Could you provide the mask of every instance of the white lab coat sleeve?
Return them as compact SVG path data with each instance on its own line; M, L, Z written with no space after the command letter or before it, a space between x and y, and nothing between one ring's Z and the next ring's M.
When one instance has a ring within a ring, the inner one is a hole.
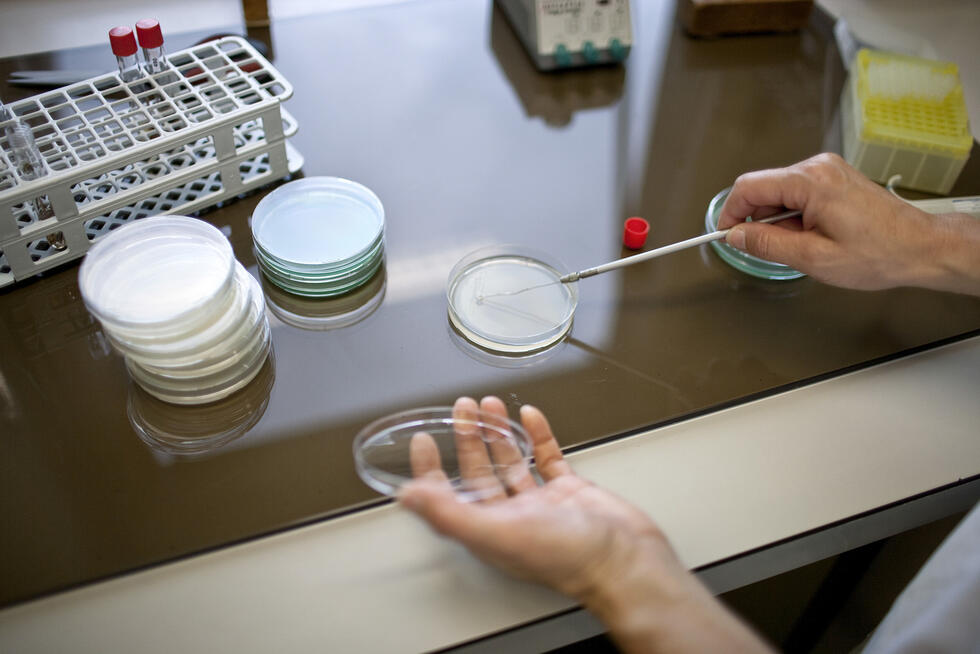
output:
M945 540L897 599L865 648L863 654L904 653L980 653L980 503L971 511Z

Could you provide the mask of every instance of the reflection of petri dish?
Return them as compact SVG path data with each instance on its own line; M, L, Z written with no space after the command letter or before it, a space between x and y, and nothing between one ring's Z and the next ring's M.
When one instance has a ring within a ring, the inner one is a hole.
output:
M524 353L513 353L495 352L479 346L466 338L451 322L447 327L450 339L457 348L464 354L475 361L498 368L509 369L529 368L540 364L550 359L566 345L567 339L561 339L544 348Z
M529 352L547 347L562 338L570 329L578 297L577 282L564 284L559 281L565 266L549 255L518 246L508 245L485 248L469 254L454 266L449 277L447 292L450 321L466 338L482 347L498 352Z
M186 456L199 455L215 450L242 436L258 423L267 408L275 378L274 357L270 355L254 379L238 392L220 401L201 406L173 406L154 397L135 384L131 386L128 404L128 413L131 425L142 440L155 450L169 454Z
M727 263L735 269L758 278L773 280L788 280L797 279L804 276L804 274L784 264L761 259L732 247L722 240L717 240L710 243L715 252ZM731 189L727 188L716 195L712 200L706 213L705 222L705 227L708 232L716 231L721 208Z
M466 501L482 500L499 495L502 488L508 488L529 472L528 462L532 451L530 439L522 426L511 420L477 410L455 415L452 407L439 407L406 411L374 421L359 432L352 443L357 473L367 485L385 495L394 496L405 483L440 466L459 499ZM426 445L430 454L437 449L439 457L425 456ZM466 457L457 457L457 451L466 453ZM413 458L417 467L413 471Z
M271 312L282 322L302 329L313 330L331 330L351 326L364 320L378 309L384 299L386 287L386 272L383 265L368 282L348 293L337 297L319 298L309 298L286 292L262 275L262 287L265 293L266 303Z

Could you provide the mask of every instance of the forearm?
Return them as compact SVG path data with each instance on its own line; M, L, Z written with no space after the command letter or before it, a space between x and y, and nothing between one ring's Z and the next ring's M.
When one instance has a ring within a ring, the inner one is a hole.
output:
M696 578L681 567L672 556L667 560L661 554L640 552L628 573L617 578L601 580L582 603L604 623L613 639L624 652L670 654L710 652L770 652L770 648L734 615L712 596Z
M934 255L925 275L917 280L912 280L914 285L937 290L948 291L980 296L980 222L967 214L941 214L934 217L936 228L932 244Z

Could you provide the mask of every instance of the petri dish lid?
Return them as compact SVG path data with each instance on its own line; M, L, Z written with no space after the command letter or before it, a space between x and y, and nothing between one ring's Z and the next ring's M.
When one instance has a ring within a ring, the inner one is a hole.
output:
M247 318L251 307L255 302L252 278L240 263L236 262L231 294L229 303L220 311L216 311L215 320L209 324L201 325L188 334L177 337L133 340L125 334L109 333L109 339L123 355L134 357L140 357L150 360L174 361L190 357L225 343L231 334L239 330L243 320Z
M358 288L369 281L384 264L384 259L383 255L376 258L370 266L360 271L356 275L337 281L316 283L300 282L286 278L272 270L263 267L262 272L267 279L289 293L300 296L313 298L317 297L321 298L338 296L346 294Z
M521 425L509 419L478 410L454 412L452 407L433 407L407 411L376 420L365 427L354 437L353 450L357 472L366 484L382 494L394 496L402 486L414 478L441 469L460 500L477 501L498 496L529 472L529 461L532 451L530 438ZM465 456L458 456L458 452L465 452Z
M709 243L721 259L737 270L758 278L770 280L794 280L806 275L784 264L770 261L759 258L730 246L723 239ZM727 188L716 195L711 202L706 213L705 228L709 233L717 230L718 221L721 208L731 189Z
M263 269L287 279L308 283L342 283L346 280L356 276L372 265L384 255L383 244L372 247L364 256L357 259L356 264L346 268L328 272L320 272L314 273L303 271L297 271L270 260L256 248L255 252L257 261Z
M249 347L231 368L205 377L180 380L166 378L152 373L126 358L126 365L133 381L150 394L165 402L188 405L210 403L227 397L245 386L259 373L266 358L271 352L271 334L267 320L263 320L261 330L253 345Z
M517 245L502 245L478 250L464 257L450 272L447 289L450 321L467 339L491 351L511 353L529 352L548 347L564 337L570 329L578 297L577 282L563 283L559 281L566 267L552 256Z
M257 281L242 267L241 272L249 284L246 311L235 319L232 330L224 334L207 348L185 352L173 353L168 356L149 356L143 353L125 352L127 359L149 372L154 372L163 376L184 377L201 377L215 371L236 365L241 356L241 352L248 349L255 341L262 330L266 318L264 297Z
M334 276L348 274L363 265L364 261L373 256L384 245L383 231L378 237L356 256L341 261L314 265L307 265L279 258L273 253L269 253L256 243L255 251L267 265L295 274L309 276Z
M206 222L189 217L169 215L145 218L119 228L95 244L79 268L79 283L84 302L91 312L109 327L133 328L142 330L191 323L207 313L210 303L231 286L235 261L230 244L219 230Z
M336 266L355 259L372 247L383 234L384 224L384 212L382 204L375 194L361 184L337 177L311 177L290 182L278 188L261 200L253 212L251 227L255 243L261 251L283 264L302 267Z

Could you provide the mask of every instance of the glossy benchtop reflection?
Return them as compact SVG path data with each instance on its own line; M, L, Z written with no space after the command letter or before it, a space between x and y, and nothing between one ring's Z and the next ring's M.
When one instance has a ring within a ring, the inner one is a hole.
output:
M512 243L550 249L575 270L630 254L620 246L623 218L640 214L652 223L647 249L700 234L709 200L744 170L787 164L840 144L835 111L844 73L821 14L800 34L697 41L677 31L670 13L636 2L634 48L626 67L545 76L537 72L489 3L432 1L284 21L271 27L276 65L297 90L286 106L301 126L292 142L306 158L303 175L338 175L362 183L379 195L386 212L385 266L359 295L316 306L269 292L269 312L275 358L250 387L213 410L145 403L78 295L77 263L0 293L0 515L3 525L0 603L6 604L336 514L380 499L355 475L350 442L361 427L379 417L409 408L450 404L459 395L499 395L512 409L529 402L546 411L564 447L620 435L980 330L980 301L966 297L906 289L867 294L830 288L806 278L783 283L758 280L733 270L706 246L583 281L570 335L554 348L522 358L493 355L461 339L448 321L445 291L448 272L463 255L484 246ZM236 257L258 276L247 218L268 189L202 216L230 234ZM980 193L980 159L976 149L953 194ZM0 73L66 61L59 56L0 61ZM70 59L72 68L104 62L102 50L79 50ZM1 97L12 100L31 92L4 87Z

